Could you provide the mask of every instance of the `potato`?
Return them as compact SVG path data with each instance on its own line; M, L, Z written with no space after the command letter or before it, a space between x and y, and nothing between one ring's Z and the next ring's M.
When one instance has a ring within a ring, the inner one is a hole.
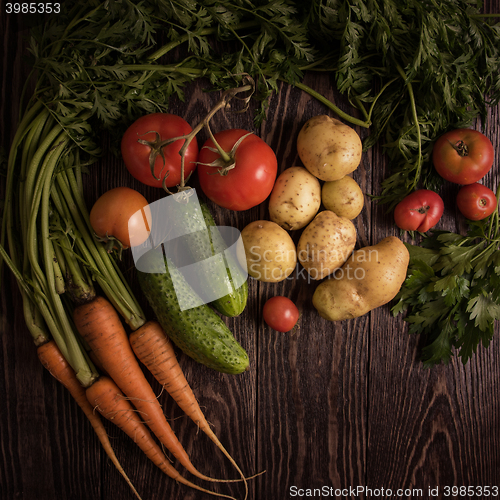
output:
M313 304L323 318L333 321L355 318L363 315L374 309L387 303L393 299L400 289L406 277L409 260L409 253L403 242L396 237L391 236L381 240L378 244L356 250L341 268L331 277L318 285L313 295Z
M308 224L314 217L317 213L321 204L321 187L318 179L314 176L306 169L302 167L295 166L284 170L278 177L276 181L269 200L269 209L270 219L286 230L294 230L302 228Z
M337 180L354 171L360 164L362 153L362 145L360 137L355 130L342 122L327 115L319 115L308 120L304 125L299 133L297 140L297 152L305 167L315 176L324 181L332 181Z
M267 282L278 282L284 280L295 270L297 262L297 257L295 245L288 232L272 221L262 220L258 220L250 223L241 231L241 237L243 244L243 251L238 251L238 258L242 266L246 268L249 275L257 280Z
M335 181L328 181L323 184L321 196L324 207L342 217L345 217L351 220L355 219L362 211L364 204L364 195L358 183L352 177L345 176L340 179Z
M297 247L297 253L299 261L309 274L312 279L319 280L329 275L341 266L348 259L354 248L356 241L356 228L350 220L338 216L332 211L325 210L320 212L304 230L301 235Z

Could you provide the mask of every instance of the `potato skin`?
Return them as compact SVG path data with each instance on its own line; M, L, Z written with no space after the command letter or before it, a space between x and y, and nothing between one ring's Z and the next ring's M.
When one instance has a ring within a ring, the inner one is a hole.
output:
M352 177L345 176L340 179L335 181L329 181L324 183L322 189L322 201L325 208L332 211L338 215L353 220L360 214L364 206L364 195L358 183Z
M295 230L300 229L307 225L314 217L317 213L321 204L321 186L317 178L311 174L305 167L295 166L284 170L277 179L269 200L269 209L270 219L286 230Z
M300 237L297 247L298 260L306 270L312 279L319 280L332 273L346 261L354 249L356 242L356 229L352 222L346 218L340 217L331 211L325 210L317 214L311 223L305 228Z
M243 249L239 249L238 256L241 265L246 267L248 274L252 277L260 281L267 282L278 282L285 279L295 270L297 262L297 257L295 245L288 232L272 221L262 220L258 220L250 223L241 231L241 239L243 243Z
M360 137L354 129L340 121L327 115L319 115L308 120L299 132L297 139L297 152L304 165L314 176L324 181L332 181L337 180L354 171L360 165L362 153L362 145Z
M400 289L406 277L409 260L409 253L403 242L396 237L391 236L381 240L378 244L356 250L336 274L318 285L313 295L313 304L320 316L330 321L336 321L355 318L363 315L374 309L387 303L393 299Z

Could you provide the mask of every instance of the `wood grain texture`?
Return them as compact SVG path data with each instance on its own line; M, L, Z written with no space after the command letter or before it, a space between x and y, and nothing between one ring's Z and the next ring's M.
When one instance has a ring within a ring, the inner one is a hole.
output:
M248 306L241 316L226 321L252 360L249 372L237 377L213 372L180 355L179 359L189 381L217 435L246 473L267 472L250 482L249 500L281 500L293 498L290 488L387 488L422 489L426 499L429 487L495 485L500 486L500 352L498 332L488 350L481 348L466 367L456 360L428 371L418 363L419 340L408 334L402 317L392 318L388 306L356 319L332 324L320 319L310 301L315 284L299 271L279 284L266 284L251 280ZM121 500L135 498L103 452L88 421L64 388L42 369L24 322L17 286L8 273L1 284L0 355L0 498L8 500L90 499ZM218 113L212 124L214 130L237 126L257 132L277 153L280 171L299 163L294 141L302 124L308 117L327 112L321 104L294 88L281 83L279 92L272 97L267 120L255 131L251 112L243 115ZM20 16L8 16L0 13L2 81L0 91L0 130L3 148L9 147L17 122L19 90L29 71L25 58L26 21ZM118 459L145 500L206 500L214 497L190 490L162 475L136 448L132 441L111 426L106 425ZM238 476L215 446L188 421L147 373L170 422L198 469L214 477L233 478ZM90 170L85 193L89 204L106 190L124 184L139 190L152 202L162 196L161 191L143 187L130 177L119 160L108 154ZM276 294L289 296L302 310L297 329L287 335L274 332L263 323L261 312L265 300ZM398 235L390 214L367 197L365 209L355 222L359 246L375 243L387 235ZM378 146L367 152L354 176L366 193L377 193L387 168L382 151ZM173 99L171 110L197 124L218 97L204 92L202 81L188 88L185 104ZM242 227L254 220L268 218L265 204L243 213L230 213L210 204L217 223ZM306 74L306 83L337 102L340 107L351 112L350 105L333 91L332 75ZM457 187L446 186L443 228L463 231L453 203ZM500 110L492 109L484 129L500 152ZM131 258L127 254L122 267L148 316L153 312L138 291ZM237 484L203 485L242 498L243 486ZM498 162L485 181L493 186L499 181ZM487 2L488 11L500 13L500 1ZM418 498L408 491L398 498ZM204 131L199 136L200 146L206 138ZM352 498L370 498L364 493Z

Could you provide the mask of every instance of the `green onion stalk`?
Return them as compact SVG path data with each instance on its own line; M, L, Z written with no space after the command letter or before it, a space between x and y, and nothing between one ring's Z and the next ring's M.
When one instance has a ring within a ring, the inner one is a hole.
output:
M53 338L65 358L72 367L83 386L90 386L98 375L72 322L72 307L95 298L94 282L96 282L133 330L139 328L145 321L143 312L120 271L114 259L94 236L82 192L81 179L81 164L76 146L68 133L54 118L41 101L34 101L21 122L13 142L8 160L4 215L2 222L2 258L14 273L22 295L25 320L36 346Z

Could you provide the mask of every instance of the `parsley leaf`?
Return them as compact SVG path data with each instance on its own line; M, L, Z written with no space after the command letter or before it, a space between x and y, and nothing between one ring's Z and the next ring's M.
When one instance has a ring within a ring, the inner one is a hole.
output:
M423 336L421 358L425 366L429 367L442 362L448 363L455 351L465 364L477 350L479 344L488 347L494 333L494 324L500 317L500 226L498 208L488 219L471 223L465 236L450 232L436 231L424 236L420 246L407 244L410 254L410 262L406 279L397 296L392 311L394 315L408 313L404 320L409 323L409 333Z

